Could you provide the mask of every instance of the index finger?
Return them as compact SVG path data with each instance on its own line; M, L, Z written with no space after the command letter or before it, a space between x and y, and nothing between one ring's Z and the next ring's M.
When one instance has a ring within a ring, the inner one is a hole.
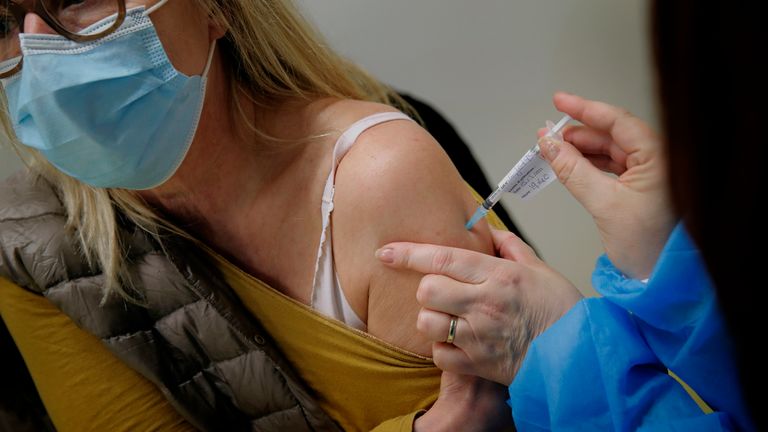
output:
M569 115L587 126L610 134L617 145L627 153L637 149L646 141L648 136L655 134L644 122L625 109L601 102L587 99L562 92L557 92L554 97L554 102L557 109Z
M490 271L493 261L499 259L482 253L463 249L437 245L403 242L394 242L386 245L376 251L376 256L385 264L390 267L411 270L426 274L441 274L461 282L476 284L484 283Z

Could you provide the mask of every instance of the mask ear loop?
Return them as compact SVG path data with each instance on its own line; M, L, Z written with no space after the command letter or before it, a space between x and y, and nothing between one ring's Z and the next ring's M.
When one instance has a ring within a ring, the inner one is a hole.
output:
M208 57L206 65L203 72L201 76L204 78L207 78L210 68L212 64L213 57L215 50L217 40L213 40L210 45Z
M211 42L211 45L208 49L208 60L205 64L205 69L203 69L203 73L201 76L205 79L208 75L208 73L211 69L211 65L213 62L213 54L216 50L216 42L215 40ZM151 6L150 8L144 11L144 15L148 15L164 6L169 0L160 0L160 1Z
M145 10L144 14L148 15L150 14L164 5L169 1L167 0L160 0L159 2Z
M208 58L206 65L203 72L201 76L205 78L208 74L212 63L213 55L215 51L216 43L216 39L210 43ZM148 15L152 13L167 3L170 0L161 0L149 8L145 10L144 14Z

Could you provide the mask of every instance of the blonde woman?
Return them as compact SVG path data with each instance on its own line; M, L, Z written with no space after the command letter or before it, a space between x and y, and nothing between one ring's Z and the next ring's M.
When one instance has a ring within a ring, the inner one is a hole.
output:
M2 119L7 139L27 163L29 170L6 181L0 190L0 314L27 366L51 423L59 430L335 430L488 429L505 424L478 424L479 419L510 420L503 387L479 379L443 374L431 362L431 343L416 331L418 275L386 269L373 254L383 243L400 240L437 243L492 253L494 248L486 225L469 232L462 227L476 203L443 151L425 130L394 107L400 101L386 87L328 50L287 0L61 0L1 1L3 22L0 73L6 106Z

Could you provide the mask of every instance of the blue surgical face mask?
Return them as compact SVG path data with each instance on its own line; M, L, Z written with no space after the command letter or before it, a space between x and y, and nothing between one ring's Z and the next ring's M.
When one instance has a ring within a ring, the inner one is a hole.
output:
M118 30L102 39L85 43L77 43L58 35L38 34L20 34L20 40L23 56L23 67L19 74L4 80L10 115L17 137L23 144L36 149L61 171L85 183L98 187L112 187L132 189L148 189L162 184L178 169L191 144L199 122L205 95L207 73L211 63L214 44L210 49L208 62L201 76L185 76L174 68L166 55L147 12L141 7L128 11L125 21ZM93 25L92 29L109 24L112 17Z

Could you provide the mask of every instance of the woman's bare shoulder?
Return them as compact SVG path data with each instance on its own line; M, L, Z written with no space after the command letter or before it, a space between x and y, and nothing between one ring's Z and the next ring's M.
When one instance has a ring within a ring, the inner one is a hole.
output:
M403 348L426 355L431 353L431 343L414 332L419 307L414 296L421 276L384 268L375 258L374 253L377 248L391 241L410 241L443 244L490 252L493 246L486 226L482 225L470 232L464 229L464 224L477 205L468 188L443 150L433 137L416 122L398 120L377 125L364 132L343 160L337 171L333 233L337 270L346 293L357 313L363 312L370 333Z
M396 108L385 104L373 102L347 99L330 98L326 98L317 101L312 104L317 108L313 115L319 123L317 129L334 130L342 132L357 121L371 115L384 112L399 112Z

